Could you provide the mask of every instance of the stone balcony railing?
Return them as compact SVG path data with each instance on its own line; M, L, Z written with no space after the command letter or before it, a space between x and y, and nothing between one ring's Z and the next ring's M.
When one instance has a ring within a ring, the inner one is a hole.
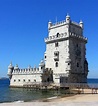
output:
M43 72L39 71L39 68L31 68L29 69L23 69L13 70L12 74L19 74L17 75L21 74L19 75L24 74L39 74Z
M87 42L87 38L81 35L77 35L77 34L70 32L68 35L65 31L65 33L62 33L57 36L58 35L54 35L47 37L49 38L45 38L45 42L47 43L58 40L67 39L68 37L72 37L80 39L85 41L86 42Z
M49 36L48 38L45 38L45 42L47 43L55 40L59 40L63 39L67 37L67 33L66 32L64 33L58 34L58 36L56 35Z
M80 26L77 22L71 21L71 23L77 26Z
M51 27L50 28L58 27L59 26L67 24L66 21L67 20L65 20L51 24ZM70 20L70 25L71 23L77 26L80 26L79 23L78 23L71 21Z
M54 59L55 61L59 61L59 56L54 56Z
M71 33L70 31L70 37L72 37L80 39L85 41L86 42L87 42L87 38L83 36L75 34L76 33Z
M57 22L52 24L51 27L58 26L59 25L66 24L66 20L62 20L64 21Z

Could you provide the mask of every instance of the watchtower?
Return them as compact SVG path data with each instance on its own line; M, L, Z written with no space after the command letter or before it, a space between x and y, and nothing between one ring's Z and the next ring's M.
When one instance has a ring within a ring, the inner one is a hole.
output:
M44 55L45 64L45 68L51 68L53 71L53 81L56 83L62 83L69 82L73 83L83 82L87 82L88 66L88 64L86 58L86 46L85 46L87 42L87 37L86 39L83 35L83 22L81 21L78 23L71 21L70 17L71 16L67 15L65 20L60 22L57 22L54 24L51 22L48 23L48 38L45 39L46 46L45 57Z

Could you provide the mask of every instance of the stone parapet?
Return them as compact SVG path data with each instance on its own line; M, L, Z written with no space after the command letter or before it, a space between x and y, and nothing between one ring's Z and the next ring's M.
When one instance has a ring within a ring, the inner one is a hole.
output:
M82 40L86 42L86 44L88 39L85 37L81 35L76 35L78 34L72 33L70 31L70 37L77 38Z
M16 74L20 75L18 74L38 74L43 72L39 71L39 68L31 68L29 69L23 69L13 70L12 75Z
M58 40L61 40L65 38L67 39L68 37L66 31L65 33L62 33L57 36L58 35L54 35L47 37L49 38L45 38L45 42L48 43ZM70 36L69 37L72 37L77 38L83 40L87 43L87 40L89 40L85 37L81 35L76 35L78 34L72 33L70 31Z
M49 38L45 38L45 41L46 43L57 40L61 40L65 38L67 38L67 33L65 32L66 33L62 33L57 36L58 35L54 35L47 37Z
M50 29L61 26L67 24L65 20L51 24L52 25L48 28Z
M80 24L76 22L72 21L71 22L71 23L79 27L80 27Z
M68 24L66 21L67 20L64 20L59 22L53 23L51 23L50 27L49 25L49 29L52 29L53 28L62 26ZM70 24L73 24L79 27L81 27L79 23L72 21L70 21Z

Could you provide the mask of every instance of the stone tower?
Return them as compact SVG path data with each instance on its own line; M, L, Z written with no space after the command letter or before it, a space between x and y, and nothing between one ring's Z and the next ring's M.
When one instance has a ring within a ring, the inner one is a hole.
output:
M70 17L71 16L67 15L65 20L61 22L58 22L54 24L51 22L48 23L48 38L45 39L46 46L46 50L44 58L45 62L45 68L51 68L53 71L53 81L56 83L63 83L67 82L74 83L78 83L82 82L83 83L87 82L88 66L88 64L85 56L86 54L86 49L85 45L87 42L87 37L86 39L83 35L83 22L81 21L78 23L71 21Z

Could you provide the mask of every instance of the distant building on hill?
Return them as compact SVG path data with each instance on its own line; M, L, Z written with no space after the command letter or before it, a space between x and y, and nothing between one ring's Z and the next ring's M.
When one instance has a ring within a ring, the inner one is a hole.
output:
M12 65L12 62L8 67L8 75L10 79L10 86L23 86L24 84L28 84L36 82L37 83L47 82L62 83L85 83L87 82L88 68L88 63L86 57L86 49L87 37L86 39L83 35L83 23L81 20L79 24L75 22L71 21L70 17L71 16L67 15L65 20L60 22L57 22L54 24L51 22L48 23L48 38L45 39L46 46L46 50L44 56L44 60L41 60L41 61L38 68L34 67L34 68L29 67L25 69L20 69L17 64L14 68Z

